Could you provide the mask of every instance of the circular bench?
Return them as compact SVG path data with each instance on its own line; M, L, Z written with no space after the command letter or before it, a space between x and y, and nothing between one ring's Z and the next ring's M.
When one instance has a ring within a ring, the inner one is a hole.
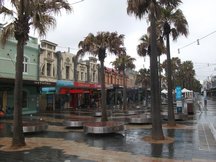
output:
M26 133L30 133L39 132L46 131L48 128L48 124L46 122L42 121L33 120L31 121L23 121L23 132ZM13 125L11 128L13 132Z
M175 120L187 120L188 119L188 115L186 114L180 113L178 114L179 113L175 114ZM168 114L164 115L163 114L163 119L168 120Z
M150 115L142 115L138 116L132 117L128 119L128 123L133 124L148 124L152 123L152 119L151 119Z
M89 133L94 134L103 134L112 133L116 133L120 132L125 131L125 127L124 123L115 121L107 121L105 122L92 122L84 123L84 133L87 134Z
M83 124L86 122L94 121L94 118L90 117L75 117L71 118L68 118L63 121L63 124L64 126L74 128L83 127Z

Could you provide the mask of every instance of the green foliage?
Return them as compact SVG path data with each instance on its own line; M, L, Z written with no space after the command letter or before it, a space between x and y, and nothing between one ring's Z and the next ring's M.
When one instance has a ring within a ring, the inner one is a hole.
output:
M195 77L195 72L193 64L191 61L187 61L181 62L181 60L177 57L173 58L172 58L171 62L172 68L172 73L173 85L174 87L179 86L195 91L200 91L201 89L201 85L200 81L198 81ZM161 66L163 70L165 73L165 80L167 80L167 72L166 67L167 61L165 60L162 64Z

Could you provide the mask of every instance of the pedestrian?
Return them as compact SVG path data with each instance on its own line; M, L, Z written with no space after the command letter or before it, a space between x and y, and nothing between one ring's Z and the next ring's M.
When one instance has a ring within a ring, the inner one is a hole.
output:
M202 109L203 105L201 100L198 102L199 106L199 110L202 114Z
M0 104L0 118L3 118L5 114Z
M205 97L204 100L204 109L206 112L207 108L207 97Z

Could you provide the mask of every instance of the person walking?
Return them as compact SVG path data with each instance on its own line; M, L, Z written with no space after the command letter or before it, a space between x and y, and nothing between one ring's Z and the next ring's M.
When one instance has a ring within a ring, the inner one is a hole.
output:
M204 97L204 110L207 111L207 97Z

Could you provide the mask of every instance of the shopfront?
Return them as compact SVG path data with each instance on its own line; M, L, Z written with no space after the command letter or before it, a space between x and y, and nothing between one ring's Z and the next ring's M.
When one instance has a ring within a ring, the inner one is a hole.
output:
M87 83L81 82L74 82L74 86L73 89L70 90L71 98L70 106L73 108L96 108L95 104L97 103L95 102L99 102L100 93L99 95L98 91L100 91L100 85L98 84Z
M22 109L22 113L25 114L29 114L36 113L38 109L38 88L34 81L24 80L23 83L23 91L22 96L23 94ZM7 114L5 115L11 116L13 115L14 103L14 79L10 79L0 78L0 109L1 109Z
M70 108L70 103L72 99L70 94L70 90L74 87L74 83L73 81L59 80L56 83L56 100L55 98L56 104L56 109L58 110L62 110L66 108Z
M40 110L43 111L50 111L55 110L55 100L56 88L54 87L43 87L41 88L40 103Z

